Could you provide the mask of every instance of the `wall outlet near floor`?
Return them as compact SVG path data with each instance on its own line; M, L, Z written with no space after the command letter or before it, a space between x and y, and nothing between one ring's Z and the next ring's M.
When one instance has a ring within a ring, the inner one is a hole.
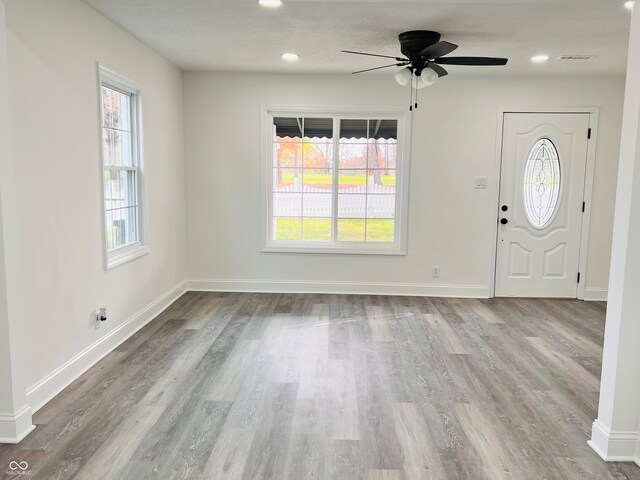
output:
M440 276L440 268L439 266L436 266L432 267L432 277L435 278L439 278Z
M107 311L106 307L100 307L95 310L96 328L100 328L101 323L106 321L107 319Z

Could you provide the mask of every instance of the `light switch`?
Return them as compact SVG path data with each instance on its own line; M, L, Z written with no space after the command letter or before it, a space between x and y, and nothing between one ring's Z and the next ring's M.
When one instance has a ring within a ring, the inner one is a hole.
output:
M488 178L486 177L476 177L475 182L475 188L478 189L486 189L488 186Z

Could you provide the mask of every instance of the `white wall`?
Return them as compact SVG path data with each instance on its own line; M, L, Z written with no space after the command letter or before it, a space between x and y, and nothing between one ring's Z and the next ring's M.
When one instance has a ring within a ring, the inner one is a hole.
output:
M640 336L639 314L640 310L640 225L640 10L637 6L633 14L629 47L627 74L620 152L620 167L616 195L610 282L605 333L598 417L593 423L591 445L604 459L615 461L626 461L633 460L640 465L640 377L638 373Z
M14 314L13 304L9 304L10 293L14 291L15 281L15 269L6 268L14 263L10 253L12 247L15 243L14 227L15 211L13 164L13 154L10 137L8 71L7 60L5 14L4 5L0 0L0 442L17 442L33 429L30 409L27 404L24 380L21 370L21 363L15 343L17 338L17 319ZM7 271L13 271L14 275L8 276Z
M2 198L0 189L0 343L0 383L3 387L0 391L0 414L13 413L12 382L10 335L6 289L6 275L4 253L4 226L2 220ZM9 133L8 96L8 90L6 56L6 36L4 6L0 1L0 163L0 167L9 158L10 152L8 145Z
M25 383L30 388L98 340L105 338L138 312L175 287L185 276L185 203L182 80L181 72L153 51L78 0L39 1L35 0L5 0L7 13L10 103L15 160L16 234L20 241L11 253L17 266L18 287L13 299L20 322L20 342L15 346L25 362ZM143 88L143 119L150 254L109 271L103 269L102 256L100 143L97 62L136 82ZM48 378L49 384L40 386L49 391L35 393L34 407L70 376L59 372L62 380ZM99 330L95 329L94 308L107 306L109 319Z
M547 78L450 76L420 92L420 106L414 116L413 153L411 172L408 253L407 257L366 257L260 253L260 148L259 141L260 105L408 105L408 90L399 87L391 76L285 75L218 73L186 73L185 78L185 134L187 167L188 243L188 273L193 279L376 282L404 285L362 288L398 292L424 292L486 295L489 290L491 263L496 225L496 152L498 107L596 106L601 108L588 267L585 277L588 292L604 292L607 286L611 231L624 83L622 78ZM240 288L271 288L254 283L192 282L193 286ZM474 190L475 176L490 177L489 190ZM441 279L430 278L433 265L441 266ZM279 288L288 289L297 287L286 283ZM447 288L431 287L438 284Z

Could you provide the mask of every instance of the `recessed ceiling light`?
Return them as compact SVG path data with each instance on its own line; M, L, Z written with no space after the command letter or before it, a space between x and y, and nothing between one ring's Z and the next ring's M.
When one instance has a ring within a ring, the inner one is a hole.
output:
M258 0L258 3L262 6L270 8L273 8L282 6L282 0Z
M636 3L636 1L634 0L629 0L624 3L625 8L629 10L633 10Z
M549 60L549 56L547 55L537 55L532 57L531 56L531 61L535 63L543 63L548 61Z
M281 56L282 60L289 62L294 62L299 60L300 58L298 54L292 53L283 53Z

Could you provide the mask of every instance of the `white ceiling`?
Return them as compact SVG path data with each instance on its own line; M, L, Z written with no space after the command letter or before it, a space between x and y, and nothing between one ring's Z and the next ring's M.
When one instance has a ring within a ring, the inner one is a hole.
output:
M280 9L267 9L258 5L257 0L83 0L185 70L239 70L243 71L341 73L390 63L383 59L352 56L340 53L341 48L391 55L399 54L398 34L406 30L429 29L441 32L444 39L461 46L453 55L505 56L510 60L506 67L446 67L453 73L545 74L550 75L579 74L623 74L625 70L630 14L622 5L623 0L545 0L501 0L489 2L474 0L451 2L384 0L286 0ZM559 55L597 55L596 59L585 61L556 61ZM545 65L532 65L528 58L539 53L550 54L551 60ZM279 59L282 52L297 52L302 59L293 65Z

